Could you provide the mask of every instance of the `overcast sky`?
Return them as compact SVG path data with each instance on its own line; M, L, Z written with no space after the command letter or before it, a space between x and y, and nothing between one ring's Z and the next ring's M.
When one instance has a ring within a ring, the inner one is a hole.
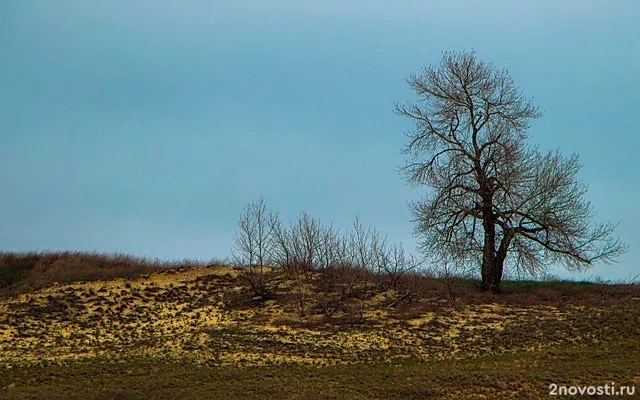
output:
M418 198L425 189L407 187L397 171L410 122L392 114L393 104L415 99L405 83L407 76L440 61L442 51L475 49L478 57L510 71L518 87L545 112L531 127L531 143L545 149L560 149L564 154L578 153L584 165L581 175L599 220L621 222L617 233L632 247L619 265L596 267L586 274L556 273L578 279L597 275L607 279L627 279L639 274L640 206L640 143L638 127L640 79L640 1L370 1L169 1L151 0L67 1L3 0L0 9L0 251L51 250L115 251L166 259L228 257L238 217L245 204L263 195L269 206L286 220L303 211L344 228L357 216L410 248L415 246L407 201Z

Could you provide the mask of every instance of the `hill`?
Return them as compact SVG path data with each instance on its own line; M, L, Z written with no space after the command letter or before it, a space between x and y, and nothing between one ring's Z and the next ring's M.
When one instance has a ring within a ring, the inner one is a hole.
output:
M68 274L76 277L47 282L33 278L39 274L51 277L65 270L62 260L77 259L80 253L3 256L2 270L17 272L16 261L23 259L21 277L5 287L0 303L0 399L51 398L133 399L152 398L453 398L547 398L550 385L640 385L640 287L636 285L610 285L567 282L506 282L504 296L476 292L472 281L455 280L456 296L450 296L449 283L415 274L410 291L371 288L343 300L337 292L330 292L317 275L298 282L277 270L268 272L272 296L258 299L248 288L241 269L201 263L160 265L133 258L139 267L123 274L113 257L83 255L103 262L100 274ZM78 263L65 264L79 269Z

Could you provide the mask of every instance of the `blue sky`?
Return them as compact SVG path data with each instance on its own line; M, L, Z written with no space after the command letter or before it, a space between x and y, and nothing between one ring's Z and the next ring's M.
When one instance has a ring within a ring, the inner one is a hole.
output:
M33 1L7 0L0 5L0 219L0 251L61 250L116 251L166 259L228 257L241 207L261 195L286 221L303 210L339 227L347 227L356 215L411 249L415 244L407 201L418 198L423 190L406 186L396 169L402 162L400 151L411 123L392 114L393 103L415 99L404 81L408 75L440 61L442 51L475 49L479 58L510 70L517 85L546 113L530 129L532 145L579 154L584 165L581 175L599 219L621 222L617 232L631 247L618 265L596 267L586 274L556 273L578 279L595 275L610 279L626 279L639 274L640 184L638 113L640 86L640 2L630 1L329 1L315 2L285 1Z

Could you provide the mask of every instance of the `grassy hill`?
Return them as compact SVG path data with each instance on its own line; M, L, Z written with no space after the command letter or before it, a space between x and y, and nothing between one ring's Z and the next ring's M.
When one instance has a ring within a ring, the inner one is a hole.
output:
M337 398L381 399L430 398L547 398L550 385L640 385L640 286L564 282L505 282L505 294L498 296L475 291L475 282L460 279L445 282L416 274L406 279L409 290L380 289L372 276L372 286L345 300L314 274L299 282L277 270L268 272L272 296L267 299L254 297L238 268L194 262L161 263L125 256L107 256L78 253L50 254L3 254L0 259L0 322L0 399L56 398L99 399Z

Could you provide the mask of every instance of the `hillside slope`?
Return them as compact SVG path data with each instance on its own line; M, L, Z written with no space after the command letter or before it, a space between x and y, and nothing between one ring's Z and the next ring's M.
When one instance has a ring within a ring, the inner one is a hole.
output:
M577 369L592 361L591 370L603 378L640 385L640 289L636 286L602 288L587 295L549 295L549 300L531 304L508 297L478 296L470 300L449 301L435 296L398 303L399 295L392 290L376 293L337 312L330 317L300 312L293 282L281 277L274 282L278 289L272 300L262 301L252 298L235 268L217 266L156 272L142 276L57 285L0 300L0 384L8 398L28 398L26 388L40 387L44 390L53 390L46 381L35 386L31 376L66 373L65 384L73 382L73 370L114 375L114 364L128 370L150 368L172 371L170 365L187 365L187 370L226 374L231 369L261 368L262 373L307 367L321 375L332 369L345 379L350 364L375 369L371 374L387 374L421 365L420 373L426 373L438 364L442 372L456 365L478 370L503 363L528 368L549 364L555 357L557 365L571 361ZM509 379L492 390L530 390L543 395L546 385L522 376L515 386ZM149 389L136 389L132 388L127 398L146 398ZM99 389L94 398L109 398L111 392ZM626 360L615 365L603 362L603 358ZM348 384L337 380L336 388ZM302 379L297 383L312 387ZM450 381L445 378L434 387Z

